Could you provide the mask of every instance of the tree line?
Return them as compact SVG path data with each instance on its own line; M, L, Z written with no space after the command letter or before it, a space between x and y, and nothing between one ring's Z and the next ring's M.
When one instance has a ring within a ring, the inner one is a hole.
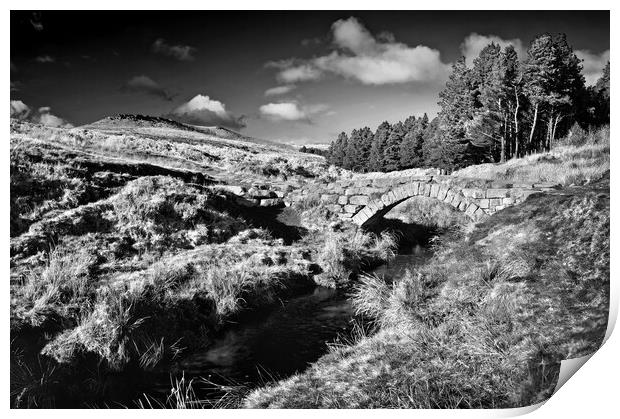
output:
M474 60L471 67L466 66L464 56L455 62L445 87L439 94L440 112L431 122L426 114L420 117L413 116L393 124L383 121L374 132L368 127L353 130L349 135L343 132L332 142L327 153L327 159L332 164L357 172L400 170L415 167L437 167L449 170L486 162L503 162L511 158L548 150L576 123L584 129L609 124L609 61L596 85L586 87L581 62L568 43L564 34L544 34L535 38L529 45L525 59L520 62L514 47L508 46L503 49L495 43L488 44Z

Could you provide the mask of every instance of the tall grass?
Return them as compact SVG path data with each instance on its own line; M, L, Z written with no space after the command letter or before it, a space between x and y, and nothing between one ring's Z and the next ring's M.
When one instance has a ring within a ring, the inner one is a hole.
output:
M334 287L346 285L354 280L361 271L367 267L391 260L394 256L398 243L395 235L386 231L378 235L369 233L359 229L345 234L334 232L327 232L316 262L321 266L323 273L317 277L321 284Z
M24 285L20 287L12 299L12 306L13 310L19 311L22 318L35 327L40 326L48 320L58 316L65 319L88 310L88 302L94 289L92 272L96 264L96 256L88 249L80 249L76 252L70 251L66 246L57 246L49 253L46 265L42 269L29 272L26 277Z
M587 132L589 133L571 131L566 138L559 140L550 152L533 154L519 159L514 159L502 164L485 164L468 167L454 172L453 176L491 179L519 183L557 183L567 186L573 184L582 184L591 182L601 177L610 167L610 136L609 126Z

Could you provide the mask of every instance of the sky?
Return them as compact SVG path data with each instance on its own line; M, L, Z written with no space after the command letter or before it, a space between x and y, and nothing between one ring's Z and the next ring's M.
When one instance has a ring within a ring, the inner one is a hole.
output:
M447 80L451 64L464 54L469 65L486 43L513 44L522 59L532 38L544 32L563 32L583 63L587 83L594 83L610 57L609 11L291 11L287 12L173 11L86 11L11 11L11 116L52 125L80 126L114 114L127 113L161 116L192 124L225 126L251 136L295 144L329 143L341 132L369 125L373 130L383 121L395 122L411 115L437 115L438 94Z

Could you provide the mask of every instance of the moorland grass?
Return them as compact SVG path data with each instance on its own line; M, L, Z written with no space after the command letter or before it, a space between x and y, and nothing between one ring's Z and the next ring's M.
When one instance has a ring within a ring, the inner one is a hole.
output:
M514 159L502 164L495 164L491 163L472 166L454 172L453 176L472 178L480 178L519 183L553 183L568 186L572 184L579 185L593 181L601 177L610 167L610 136L609 125L581 135L569 133L567 137L560 140L550 152L532 154L522 158Z
M462 240L443 244L429 263L389 284L377 276L363 276L352 297L358 312L374 318L378 332L357 339L349 345L336 345L305 372L253 391L244 400L245 407L306 408L490 408L526 406L550 397L556 384L561 360L590 354L600 346L606 330L609 298L609 177L588 187L576 188L561 193L532 196L523 204L504 210L475 227Z

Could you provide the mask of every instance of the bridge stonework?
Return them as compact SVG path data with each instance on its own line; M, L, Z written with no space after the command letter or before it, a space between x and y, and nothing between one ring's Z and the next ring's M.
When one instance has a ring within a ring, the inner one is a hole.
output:
M383 174L360 175L351 178L327 182L314 181L287 193L283 198L286 205L291 205L304 200L319 202L343 219L349 219L359 226L367 225L379 219L397 205L410 197L423 196L436 199L461 211L474 220L478 221L509 206L523 202L529 195L557 188L555 184L520 184L478 179L467 179L445 175L413 173L406 171Z

